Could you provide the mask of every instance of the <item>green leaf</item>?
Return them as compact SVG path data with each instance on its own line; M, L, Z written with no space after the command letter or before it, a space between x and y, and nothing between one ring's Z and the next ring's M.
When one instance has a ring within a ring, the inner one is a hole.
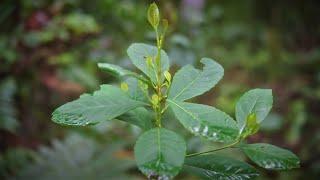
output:
M146 80L143 76L131 71L125 69L119 66L107 63L98 63L98 66L99 68L104 70L114 76L122 78L129 77L133 77L137 79L141 80L145 82L147 82L147 78Z
M168 179L172 178L179 173L182 167L186 153L186 144L183 138L171 131L163 128L155 128L146 132L140 136L136 143L134 150L136 160L139 168L144 174L150 178L153 177L153 178L158 177L158 179Z
M122 77L127 76L137 76L139 75L131 71L125 69L119 66L107 63L98 63L98 67L113 75Z
M202 58L200 63L204 64L203 71L196 69L190 65L185 66L178 71L173 78L171 88L168 97L173 100L183 101L202 94L210 89L216 85L219 80L223 77L224 71L221 65L209 58Z
M261 167L266 168L264 169L279 170L287 170L295 168L298 168L300 163L299 159L296 155L289 151L285 149L283 149L273 145L262 143L258 143L256 144L245 144L240 146L240 147L247 156L254 162Z
M205 179L229 179L233 180L234 179L241 180L248 179L252 179L259 176L258 172L251 166L246 163L227 157L220 156L214 155L201 155L203 156L198 156L187 158L186 160L184 169L188 172L199 176Z
M52 115L52 120L58 124L69 125L84 126L98 123L104 120L110 120L115 118L128 111L136 108L145 105L145 103L138 101L133 100L126 94L118 88L110 85L102 85L100 90L94 92L93 95L85 94L78 99L74 101L64 104L66 105L61 106L54 111Z
M246 125L246 121L248 116L253 113L257 114L256 115L257 122L260 123L264 120L270 111L272 107L273 99L272 94L272 90L270 89L254 89L247 92L241 97L240 98L236 105L236 119L238 123L238 126L241 132L243 131Z
M143 82L138 80L135 78L128 78L124 81L126 82L128 86L128 90L127 92L129 96L131 99L139 101L148 103L148 99L147 95L148 91L147 87L148 88L147 84L143 83Z
M156 4L157 3L153 3L149 6L148 11L148 20L150 24L151 24L154 29L158 29L157 28L159 24L160 19L159 10Z
M177 119L181 122L184 127L194 134L197 135L203 136L211 140L221 142L229 142L233 141L237 138L238 134L238 129L236 123L230 116L223 112L213 107L205 105L182 102L174 101L168 99L170 106L174 112Z
M144 130L148 130L152 128L153 126L152 121L154 118L153 114L149 111L142 107L139 107L139 108L132 110L116 118L117 119L137 126Z
M156 69L151 67L147 65L147 58L150 57L155 58L157 54L157 47L141 43L132 43L134 44L130 45L127 51L128 55L135 66L147 75L152 81L153 82L157 82L156 76L157 72ZM162 72L161 74L169 69L169 58L165 51L161 50L161 68ZM161 80L163 81L165 77L161 76Z

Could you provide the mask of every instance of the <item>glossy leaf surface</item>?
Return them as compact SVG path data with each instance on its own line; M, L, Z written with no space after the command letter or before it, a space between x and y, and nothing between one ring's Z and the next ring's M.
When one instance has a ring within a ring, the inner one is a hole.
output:
M184 139L175 133L169 130L162 128L155 128L146 132L140 136L136 143L134 151L136 160L139 168L149 179L153 178L164 179L169 179L173 177L178 174L183 165L186 151L186 145Z
M54 111L52 115L52 120L57 123L65 125L71 125L82 126L99 123L104 120L110 120L115 118L128 111L136 108L145 105L145 103L138 101L133 100L125 93L120 89L116 87L109 85L102 85L100 90L94 92L93 95L85 94L78 99L61 106Z
M180 102L171 100L166 100L168 101L178 120L181 122L183 126L191 132L196 135L203 136L211 140L221 142L228 142L233 141L237 138L238 134L238 129L236 123L230 116L223 112L213 107L205 105L184 102Z
M139 107L124 114L118 117L117 118L117 119L137 126L144 130L147 130L152 128L153 126L152 122L153 122L154 117L152 112L149 111L142 107Z
M205 179L212 180L210 179L227 180L239 180L252 179L260 174L251 166L244 162L239 161L228 157L219 156L215 155L201 155L203 156L198 156L187 158L185 164L185 169L186 171L199 176Z
M261 167L266 168L264 169L279 170L287 170L300 167L299 166L299 159L296 155L289 151L285 149L269 144L262 143L259 143L255 144L247 144L241 145L241 148L246 155L254 162Z
M236 119L238 123L238 126L242 132L246 124L246 122L247 118L250 114L255 113L257 122L260 123L264 120L270 111L272 107L273 99L272 94L272 90L270 89L254 89L247 92L241 97L240 98L236 105Z
M153 82L157 82L157 73L156 68L150 67L151 66L147 64L147 58L151 58L155 59L157 55L157 47L141 43L132 43L134 44L130 45L127 51L129 57L134 65L148 76L152 81ZM161 69L162 73L161 74L169 69L169 58L165 51L161 50ZM161 80L165 79L162 75Z
M203 70L196 69L190 65L185 66L178 71L173 78L173 79L169 95L168 96L170 99L175 100L183 101L202 94L207 91L214 87L217 83L223 76L224 70L220 64L209 58L202 58L200 63L204 64Z

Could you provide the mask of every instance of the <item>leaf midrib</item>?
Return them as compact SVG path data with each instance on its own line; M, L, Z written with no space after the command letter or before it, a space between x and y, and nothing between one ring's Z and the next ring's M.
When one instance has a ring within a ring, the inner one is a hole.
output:
M203 72L199 72L199 70L195 69L196 70L197 70L199 74L188 84L181 90L179 94L178 94L172 99L174 100L178 97L192 85L196 82L197 79L201 76Z
M200 119L195 116L190 112L185 109L173 101L169 99L166 100L172 103L178 107L186 113L192 117L192 118L197 120L200 121Z

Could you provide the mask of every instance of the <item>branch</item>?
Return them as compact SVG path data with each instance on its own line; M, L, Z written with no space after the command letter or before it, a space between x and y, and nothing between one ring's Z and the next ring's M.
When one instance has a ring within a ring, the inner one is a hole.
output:
M186 157L191 157L200 155L205 154L206 154L218 151L229 148L233 148L234 146L240 142L240 139L237 139L236 141L230 144L223 147L207 151L196 153L186 155Z

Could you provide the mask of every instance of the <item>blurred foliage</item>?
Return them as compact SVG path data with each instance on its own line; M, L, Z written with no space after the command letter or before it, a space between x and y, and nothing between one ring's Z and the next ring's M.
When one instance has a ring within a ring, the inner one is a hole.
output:
M150 1L108 0L89 1L81 0L5 0L0 2L0 133L1 148L0 177L25 176L43 178L53 175L58 178L59 171L71 179L73 170L61 172L58 162L67 162L68 168L75 169L80 168L84 178L95 172L100 172L102 166L112 166L108 159L113 149L125 149L125 145L107 145L110 139L103 137L94 130L87 131L80 136L69 135L71 131L81 131L73 128L59 128L50 121L52 109L76 97L83 92L97 89L97 85L103 82L115 82L114 78L101 73L96 66L97 62L113 63L132 68L124 51L132 41L150 41L155 39L144 15ZM252 87L264 87L273 88L275 103L272 113L261 127L264 132L254 135L249 141L254 142L259 141L268 142L291 149L302 159L302 168L293 172L265 173L263 178L288 179L317 179L320 175L320 126L319 122L320 110L320 45L319 2L315 0L292 0L270 1L245 0L241 1L206 0L181 0L177 1L161 0L159 4L169 22L169 34L165 48L170 56L171 64L177 67L187 64L200 66L199 59L203 57L212 57L224 66L226 71L224 81L213 90L198 98L201 103L209 104L225 110L231 115L239 95ZM134 127L120 126L118 132L128 132L125 144L131 142L138 132ZM209 148L201 146L203 139L193 138L188 140L190 151ZM126 176L138 173L134 169L127 173L131 167L125 165L114 172ZM181 126L171 121L172 116L167 115L166 121L172 126ZM87 169L82 164L91 164L98 169ZM105 154L101 160L95 162L97 154ZM46 171L36 171L36 168L51 169L50 173ZM114 134L112 142L118 141L116 137L123 134ZM76 151L69 155L64 153L68 149ZM181 179L194 178L182 174ZM87 148L89 142L95 144ZM188 137L189 133L183 132Z
M14 97L16 90L16 85L13 79L7 79L0 84L0 128L13 132L15 132L16 128L17 128L18 124L16 117L16 110L14 106Z
M66 137L65 141L53 140L52 143L52 147L39 147L39 151L37 155L37 158L33 164L27 166L19 172L17 179L93 179L128 179L127 171L134 167L134 160L125 156L125 152L120 151L125 147L123 142L112 143L107 146L99 144L90 139L74 134L73 134Z

